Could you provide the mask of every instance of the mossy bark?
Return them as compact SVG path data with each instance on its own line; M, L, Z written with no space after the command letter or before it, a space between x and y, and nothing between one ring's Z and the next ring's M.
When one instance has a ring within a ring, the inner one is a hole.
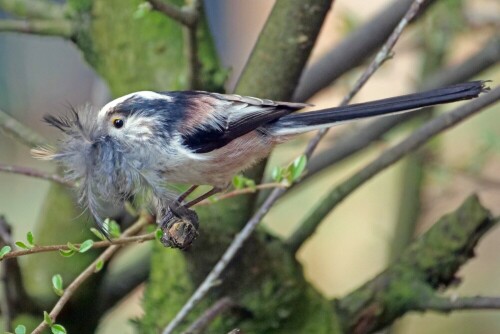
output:
M439 289L445 288L456 280L456 271L474 255L474 249L480 238L497 223L491 217L490 212L481 205L477 196L473 195L466 200L456 211L444 216L428 231L408 247L390 267L376 277L345 297L333 301L333 308L340 316L344 333L371 333L384 327L408 311L420 309L421 300L426 300Z

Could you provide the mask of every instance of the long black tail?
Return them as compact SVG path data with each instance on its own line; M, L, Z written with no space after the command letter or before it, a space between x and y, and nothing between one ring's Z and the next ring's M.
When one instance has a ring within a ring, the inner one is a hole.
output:
M434 105L448 103L475 98L481 93L488 90L485 86L485 81L472 81L474 82L463 83L443 88L412 94L363 103L325 109L309 112L290 114L281 118L271 126L270 130L277 135L284 135L301 133L317 129L331 127L336 123L363 118L396 113Z

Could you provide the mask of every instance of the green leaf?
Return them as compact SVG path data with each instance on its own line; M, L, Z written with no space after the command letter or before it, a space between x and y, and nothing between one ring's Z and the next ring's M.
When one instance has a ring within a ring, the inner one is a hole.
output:
M44 312L44 322L50 327L54 326L53 325L53 321L50 316L45 310Z
M104 263L102 259L98 260L98 261L95 266L94 273L96 273L100 271L101 270L102 270Z
M293 168L291 170L291 175L292 181L295 181L300 178L306 167L307 163L307 157L304 155L302 155L297 158L296 158L292 164Z
M272 170L271 176L273 180L277 182L281 182L283 178L283 174L284 170L283 168L279 166L275 166Z
M90 227L90 230L95 236L101 240L106 240L105 236L98 230L97 229L92 227L91 229Z
M12 250L10 246L6 245L7 246L3 246L0 250L0 260L8 253Z
M112 220L109 220L109 226L108 224L109 230L108 228L111 237L116 238L120 237L121 233L121 229L119 225L116 221Z
M70 249L71 250L61 250L63 249L59 250L59 253L64 257L70 257L74 255L75 253L76 252Z
M67 242L67 247L71 250L75 252L79 252L79 248L77 246L70 242Z
M27 240L29 245L34 246L34 237L32 232L30 231L28 232L27 233Z
M67 332L65 328L62 325L58 324L53 324L55 325L51 326L51 330L53 334L66 334Z
M244 186L244 177L241 175L235 175L232 180L233 187L236 189L242 189Z
M63 281L61 275L57 274L52 277L52 283L54 292L59 296L62 296L63 292L64 294L63 285Z
M94 241L90 239L89 239L81 243L79 251L80 253L84 253L93 247Z
M25 334L26 332L26 327L23 325L20 325L16 326L15 330L15 334Z
M150 12L152 8L150 3L148 2L142 2L144 3L140 3L137 8L133 14L133 19L137 19L135 20L141 19L148 13Z
M157 240L161 242L161 238L163 237L163 231L160 229L156 229L155 234L156 241Z
M25 249L27 249L25 250L32 248L32 245L31 247L27 245L21 241L18 241L14 243L20 248Z
M256 184L254 180L247 178L245 178L245 186L248 188L256 189L254 188L256 188Z

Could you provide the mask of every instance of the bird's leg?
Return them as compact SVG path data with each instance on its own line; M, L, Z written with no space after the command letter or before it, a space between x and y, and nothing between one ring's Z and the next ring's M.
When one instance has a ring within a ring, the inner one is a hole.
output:
M181 204L192 192L198 188L198 185L192 185L176 199L177 203Z
M213 187L212 189L196 198L192 200L184 205L185 208L188 208L208 198L213 195L218 193L222 191L222 189L218 187Z
M187 203L183 205L182 202L199 186L193 185L176 199L177 200L170 204L166 212L163 212L159 222L160 227L163 232L163 236L161 238L161 242L167 247L173 247L183 249L187 249L198 235L198 228L199 226L198 217L195 211L188 208L215 194L220 192L221 188L216 187Z

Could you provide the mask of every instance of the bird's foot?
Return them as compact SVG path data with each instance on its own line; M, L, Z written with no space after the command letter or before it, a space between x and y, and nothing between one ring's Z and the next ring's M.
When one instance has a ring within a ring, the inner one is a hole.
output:
M185 207L177 202L174 202L165 209L161 209L158 216L158 224L163 234L160 240L165 247L184 249L188 248L198 236L199 220L196 212Z

